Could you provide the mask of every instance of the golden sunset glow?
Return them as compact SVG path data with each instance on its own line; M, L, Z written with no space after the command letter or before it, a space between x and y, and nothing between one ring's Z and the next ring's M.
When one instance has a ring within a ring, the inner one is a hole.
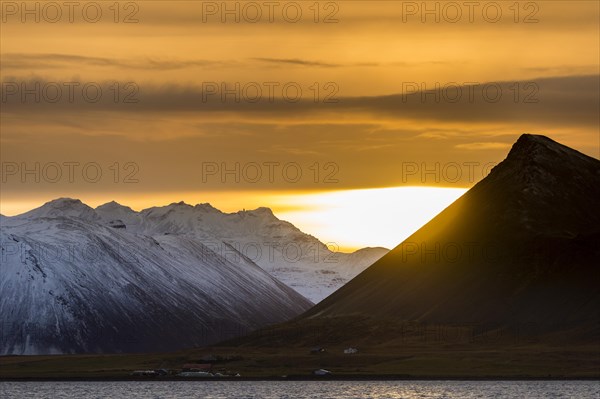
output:
M299 209L279 212L278 217L288 220L304 231L317 235L325 242L344 251L354 250L367 246L381 246L393 248L463 194L467 189L420 187L399 187L393 188L340 191L320 194L309 194L280 199L284 204L297 204Z
M281 14L287 3L279 3L271 19L252 20L252 2L230 2L239 15L221 9L225 2L145 1L113 4L101 3L102 17L92 23L77 9L71 22L65 10L59 20L49 22L51 15L23 16L18 2L3 6L0 63L2 85L1 138L2 173L1 212L12 216L57 197L76 197L93 206L113 200L138 209L184 200L190 203L209 202L226 212L265 206L323 240L337 242L344 248L372 245L391 246L485 176L522 133L545 134L588 155L600 158L597 115L600 44L598 32L599 2L590 1L501 2L498 22L478 6L470 13L461 2L435 2L433 14L407 6L424 2L357 1L298 3L302 14L297 20ZM64 165L57 178L54 165L76 164L80 168L91 165L102 173L98 180L80 172L70 177ZM96 89L103 94L96 102L88 98ZM456 3L463 8L458 19L454 19ZM413 186L439 188L437 194ZM371 209L368 217L361 216L360 209ZM277 165L271 177L268 165ZM254 165L262 168L256 176Z
M84 0L78 1L0 0L0 391L11 397L248 397L341 398L598 397L600 371L600 251L600 0Z
M224 212L229 213L244 209L250 210L263 206L270 207L278 218L288 221L305 232L313 235L340 251L353 251L366 246L392 248L423 225L464 193L467 189L424 187L398 187L392 188L353 190L344 190L318 193L296 192L289 193L275 192L249 192L227 193L218 192L194 193L180 193L177 201L181 200L192 205L207 202ZM138 211L149 207L167 205L172 198L172 194L155 194L141 197L125 197L117 201ZM5 215L15 215L42 205L44 201L37 201L26 202L20 201L3 204ZM94 207L113 200L107 196L88 200L82 198L83 202Z

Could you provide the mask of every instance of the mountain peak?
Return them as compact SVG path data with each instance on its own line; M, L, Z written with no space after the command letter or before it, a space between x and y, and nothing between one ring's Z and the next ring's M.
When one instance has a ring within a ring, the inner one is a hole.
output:
M187 203L183 201L178 201L180 202L174 202L168 205L168 207L192 207L192 205L188 204Z
M521 145L524 143L530 143L538 145L558 145L562 146L562 145L553 140L546 136L542 135L526 133L523 133L515 143L515 145Z
M513 145L512 150L520 150L533 149L537 147L548 149L554 147L564 147L563 145L553 140L546 136L534 134L524 133L518 139Z
M129 207L120 204L113 200L109 202L99 206L94 209L100 217L107 222L109 222L109 226L114 227L116 222L116 225L135 224L138 216L138 213Z
M102 205L99 206L110 206L112 207L123 206L117 202L113 200L111 201L106 203Z
M203 203L199 204L194 205L194 209L205 211L217 212L222 213L220 210L214 207L209 203Z
M511 186L516 190L522 190L524 186L535 186L545 192L554 191L560 186L569 186L573 192L579 191L573 185L585 185L598 178L600 162L596 159L588 156L542 135L522 134L514 144L505 160L492 169L488 177L476 186L487 185L494 181L496 185L500 179L506 182L505 188Z
M275 218L275 216L273 212L270 208L266 207L259 207L259 208L252 210L246 210L238 212L240 213L248 213L248 214L257 216L265 218Z
M135 212L129 207L121 204L113 200L111 201L106 203L98 206L94 209L99 210L112 210L121 209L133 212Z
M506 159L492 169L489 175L469 191L466 196L481 196L478 201L505 201L505 206L499 207L493 216L498 217L504 212L505 223L511 219L518 223L521 230L530 229L545 234L552 232L563 236L569 231L590 225L591 219L589 215L590 209L596 208L600 192L597 182L600 178L600 161L541 135L523 134L514 144ZM559 211L567 204L571 204L569 214Z
M260 207L254 210L255 213L261 213L270 214L272 215L273 213L271 209L267 207Z
M507 162L516 161L525 162L529 164L533 162L550 164L551 163L556 163L557 158L561 158L564 160L576 161L578 159L585 159L590 160L591 158L573 149L559 143L547 137L542 135L526 134L522 134L512 147L506 159Z
M86 206L88 205L83 204L81 200L67 197L61 197L47 202L42 206L63 207L74 207L82 205Z
M78 199L68 198L62 198L52 200L47 202L41 206L22 215L28 217L50 217L73 216L88 219L97 219L98 217L93 208L90 207Z

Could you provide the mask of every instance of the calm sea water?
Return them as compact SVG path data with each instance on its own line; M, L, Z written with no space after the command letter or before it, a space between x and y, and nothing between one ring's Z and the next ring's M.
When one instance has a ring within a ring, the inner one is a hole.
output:
M417 399L442 398L446 399L495 398L515 398L524 399L551 398L596 399L600 398L600 382L596 381L408 381L290 381L281 382L260 381L161 381L157 382L0 382L0 398L72 399L99 398L212 398L257 398L261 399L280 398L396 398Z

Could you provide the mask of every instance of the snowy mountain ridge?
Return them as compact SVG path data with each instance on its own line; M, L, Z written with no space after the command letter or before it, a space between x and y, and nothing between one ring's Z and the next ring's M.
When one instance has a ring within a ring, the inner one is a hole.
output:
M319 301L359 273L388 250L365 248L352 254L334 253L314 237L303 233L290 223L279 220L268 207L226 214L207 204L189 205L182 202L136 211L112 201L93 209L77 199L59 198L20 215L0 218L2 253L0 288L0 312L3 316L0 334L0 354L25 354L138 352L172 350L203 345L240 335L261 327L293 318L311 307L313 301Z
M316 304L342 286L389 251L384 248L365 248L352 253L338 252L334 243L326 245L313 236L304 233L290 223L277 218L269 208L261 207L254 210L245 210L232 213L224 213L209 204L190 205L183 202L144 209L138 212L114 201L92 208L77 200L66 198L59 198L23 214L3 220L3 225L11 225L25 218L71 216L122 229L129 233L155 237L165 235L184 235L198 240L218 254L235 261L244 256L278 279Z
M0 235L2 250L0 289L0 311L2 318L0 337L0 354L98 353L168 351L204 345L243 334L261 327L293 318L312 306L311 302L267 273L245 256L223 257L194 237L185 235L148 235L135 233L103 221L96 211L75 200L60 199L22 215L3 219Z

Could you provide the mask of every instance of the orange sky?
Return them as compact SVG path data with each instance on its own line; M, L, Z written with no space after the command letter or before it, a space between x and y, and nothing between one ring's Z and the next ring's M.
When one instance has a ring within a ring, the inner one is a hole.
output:
M471 10L462 2L430 2L426 11L421 2L357 1L309 2L276 2L270 22L265 2L228 2L232 14L220 9L222 2L164 1L126 2L83 2L71 13L29 3L29 15L18 2L2 2L0 46L2 188L0 198L1 213L10 215L58 196L78 197L92 204L115 198L131 205L210 199L227 210L250 208L264 199L264 206L285 207L274 199L279 195L387 187L418 186L469 188L506 155L510 146L522 132L543 134L592 156L600 157L599 110L599 4L595 1L575 1L485 2ZM102 93L97 102L89 101L98 87ZM91 21L98 6L101 12L96 23ZM261 18L257 18L255 6L260 6ZM298 9L302 15L292 22Z

